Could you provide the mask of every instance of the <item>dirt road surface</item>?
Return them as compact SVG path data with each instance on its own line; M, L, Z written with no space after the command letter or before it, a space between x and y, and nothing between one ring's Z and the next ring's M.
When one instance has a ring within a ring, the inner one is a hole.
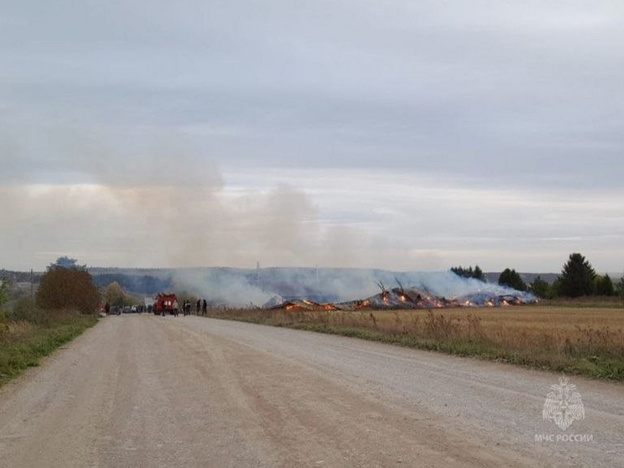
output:
M499 364L446 356L341 337L196 317L159 317L144 315L109 317L20 378L0 390L0 467L21 467L424 467L581 466L604 467L624 466L624 385L573 378L585 406L585 417L563 431L551 421L543 421L542 410L550 385L557 384L558 375ZM536 441L536 435L553 436L553 441Z

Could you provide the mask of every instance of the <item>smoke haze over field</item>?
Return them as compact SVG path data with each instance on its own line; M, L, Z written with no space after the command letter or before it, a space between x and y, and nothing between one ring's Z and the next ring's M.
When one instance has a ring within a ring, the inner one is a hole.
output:
M206 298L214 305L223 305L231 307L262 306L271 300L306 299L318 302L333 302L337 303L364 299L379 293L381 284L389 290L399 287L418 290L449 299L482 293L496 296L509 294L522 296L528 299L534 297L494 283L487 283L474 279L460 277L450 271L440 272L397 272L375 269L330 269L274 268L254 270L218 269L190 269L176 270L172 277L175 290L193 294L201 298Z
M64 254L91 265L140 267L255 266L355 267L437 271L456 265L480 265L485 271L559 271L571 252L582 252L599 272L624 270L624 166L621 159L624 146L624 6L616 0L591 2L525 2L475 1L468 6L424 0L301 2L272 0L264 4L207 1L75 3L34 1L2 3L0 14L0 268L37 271Z

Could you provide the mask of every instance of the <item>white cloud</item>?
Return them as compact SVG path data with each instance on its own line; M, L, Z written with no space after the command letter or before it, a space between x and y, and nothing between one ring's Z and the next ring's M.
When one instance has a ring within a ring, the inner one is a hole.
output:
M426 1L237 2L134 2L78 3L13 2L0 7L0 188L18 208L3 209L2 263L27 266L49 262L48 252L71 250L92 263L191 264L251 264L261 255L266 264L332 264L400 268L445 269L451 264L482 262L484 267L556 270L571 251L582 250L601 269L620 270L623 215L615 200L622 199L624 128L624 57L618 44L624 43L624 8L619 1L577 2L503 2L483 0L466 4ZM175 241L182 239L198 253L191 256ZM152 228L165 215L162 233ZM283 183L296 189L277 189Z

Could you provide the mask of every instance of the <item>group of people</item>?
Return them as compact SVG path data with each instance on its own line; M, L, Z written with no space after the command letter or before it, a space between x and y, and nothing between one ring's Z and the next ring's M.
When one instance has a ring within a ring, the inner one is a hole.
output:
M198 299L196 303L196 314L199 315L201 310L201 315L206 315L207 313L207 301L204 299Z
M207 309L208 305L206 299L198 299L196 302L196 315L207 315ZM191 315L191 310L192 306L190 300L184 300L182 304L181 311L182 309L183 316ZM173 315L178 317L178 306L176 301L173 305Z
M182 308L183 316L185 316L190 315L191 311L191 301L189 300L184 300L182 304Z
M154 312L155 314L164 316L168 313L174 316L178 316L181 310L184 316L191 315L192 307L192 301L184 299L180 306L174 294L171 298L167 297L163 300L159 295L156 300L157 302L153 305L146 306L142 305L122 307L112 306L108 301L103 305L101 310L107 315L111 314L115 314L119 315L123 312L136 312L140 313L145 311L150 312ZM195 306L197 315L207 315L208 304L206 299L197 299Z

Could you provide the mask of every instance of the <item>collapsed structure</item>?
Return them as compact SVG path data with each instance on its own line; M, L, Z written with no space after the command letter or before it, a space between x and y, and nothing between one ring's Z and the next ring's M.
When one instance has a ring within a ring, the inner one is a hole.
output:
M422 309L468 307L495 307L536 303L537 299L530 293L513 290L509 293L501 294L495 291L480 291L451 298L440 297L427 290L413 288L405 289L399 282L399 287L387 290L382 283L377 283L382 292L365 299L336 303L320 303L302 299L298 299L286 301L280 301L277 297L265 304L264 308L276 310L294 310L327 311L339 310L350 311L365 309L369 310L392 309Z

